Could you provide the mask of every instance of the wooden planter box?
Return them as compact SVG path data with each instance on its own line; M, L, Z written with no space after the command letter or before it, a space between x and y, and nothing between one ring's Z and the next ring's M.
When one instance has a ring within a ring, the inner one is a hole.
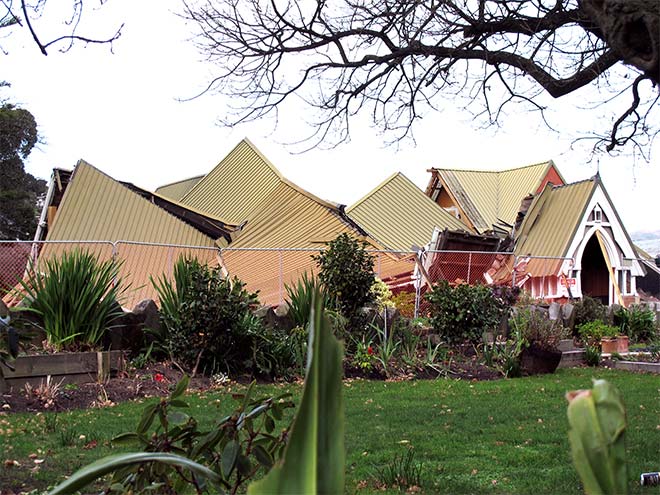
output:
M39 355L20 356L11 364L16 369L13 371L3 365L0 375L0 393L21 389L28 383L35 387L46 381L48 375L56 383L80 383L102 381L108 378L112 373L125 369L125 357L123 351L105 351L99 352L63 353Z

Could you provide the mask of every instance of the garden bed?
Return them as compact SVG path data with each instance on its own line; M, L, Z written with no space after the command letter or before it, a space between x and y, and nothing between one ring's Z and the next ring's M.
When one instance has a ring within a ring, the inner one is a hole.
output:
M34 394L28 394L25 389L15 389L10 393L3 393L0 397L0 408L5 412L17 413L22 412L61 411L111 406L123 402L144 397L165 396L169 393L170 389L184 374L167 364L154 364L140 370L135 370L131 372L123 371L103 382L96 381L78 384L71 383L58 387L56 398L51 404ZM194 390L205 390L209 388L211 383L207 377L199 376L192 379L190 388Z
M125 368L125 357L123 351L105 351L103 352L88 352L48 354L19 356L12 364L14 371L4 366L0 378L0 393L24 388L26 384L36 387L46 382L48 375L52 383L75 384L103 381Z
M613 360L612 362L612 366L617 369L639 372L644 372L656 374L660 374L660 363L656 362L635 361Z

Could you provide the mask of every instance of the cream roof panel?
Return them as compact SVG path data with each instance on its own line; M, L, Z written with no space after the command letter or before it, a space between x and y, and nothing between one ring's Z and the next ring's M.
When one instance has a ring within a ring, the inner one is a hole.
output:
M201 180L181 199L181 203L224 219L231 223L239 224L248 218L253 210L280 185L282 177L278 170L245 138L210 172Z
M403 174L395 173L363 198L347 209L347 214L380 243L389 249L402 250L410 250L413 245L423 246L430 241L435 227L442 229L447 228L451 230L466 230L464 224L433 201Z
M124 240L157 243L183 244L197 246L213 246L214 240L155 205L108 176L81 160L76 167L58 210L52 227L48 233L47 240Z
M186 195L204 176L204 175L194 177L175 182L158 187L154 192L162 196L176 201L180 201L182 197Z
M263 201L258 209L253 212L243 230L229 247L268 248L314 248L323 247L323 243L333 239L342 232L357 232L348 222L342 219L340 211L304 192L287 181L281 181L277 188Z
M561 257L565 255L595 188L595 182L591 179L563 186L553 187L549 185L539 194L530 207L520 228L520 233L517 239L515 251L516 255L525 255Z
M513 224L523 198L530 194L534 194L540 185L542 180L553 165L551 161L513 169L498 171L462 170L452 169L434 169L445 183L479 232L490 230L500 220Z

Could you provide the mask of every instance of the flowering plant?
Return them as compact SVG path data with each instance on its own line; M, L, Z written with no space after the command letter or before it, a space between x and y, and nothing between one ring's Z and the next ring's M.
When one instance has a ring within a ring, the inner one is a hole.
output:
M353 361L355 365L364 371L369 372L373 367L374 362L376 359L376 353L370 341L366 341L363 339L362 341L358 342L356 351L353 357Z

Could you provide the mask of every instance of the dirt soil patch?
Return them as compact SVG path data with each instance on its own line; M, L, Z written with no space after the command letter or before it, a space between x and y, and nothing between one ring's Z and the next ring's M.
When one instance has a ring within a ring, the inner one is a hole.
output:
M72 386L60 386L56 400L50 403L41 399L33 393L29 395L23 388L0 396L0 410L7 412L27 412L64 411L74 409L86 409L92 407L122 402L145 397L159 397L166 396L184 373L167 363L157 363L143 369L120 373L103 383L89 383ZM502 378L500 373L479 363L475 356L463 356L448 362L436 364L432 366L391 366L387 373L379 366L366 373L358 368L346 367L345 378L363 378L375 380L390 380L399 381L419 379L434 379L443 377L473 380L492 380ZM205 391L211 387L211 379L202 375L192 378L189 390ZM234 379L240 383L249 383L252 377L247 376Z
M165 396L169 393L173 385L184 376L182 372L166 363L158 363L143 369L120 373L103 383L88 383L71 386L60 386L56 400L51 403L40 399L35 393L29 394L23 389L15 390L0 396L0 407L3 412L21 412L62 411L74 409L85 409L99 405L122 402L144 397ZM210 378L202 376L196 376L191 381L189 390L204 390L210 388Z

